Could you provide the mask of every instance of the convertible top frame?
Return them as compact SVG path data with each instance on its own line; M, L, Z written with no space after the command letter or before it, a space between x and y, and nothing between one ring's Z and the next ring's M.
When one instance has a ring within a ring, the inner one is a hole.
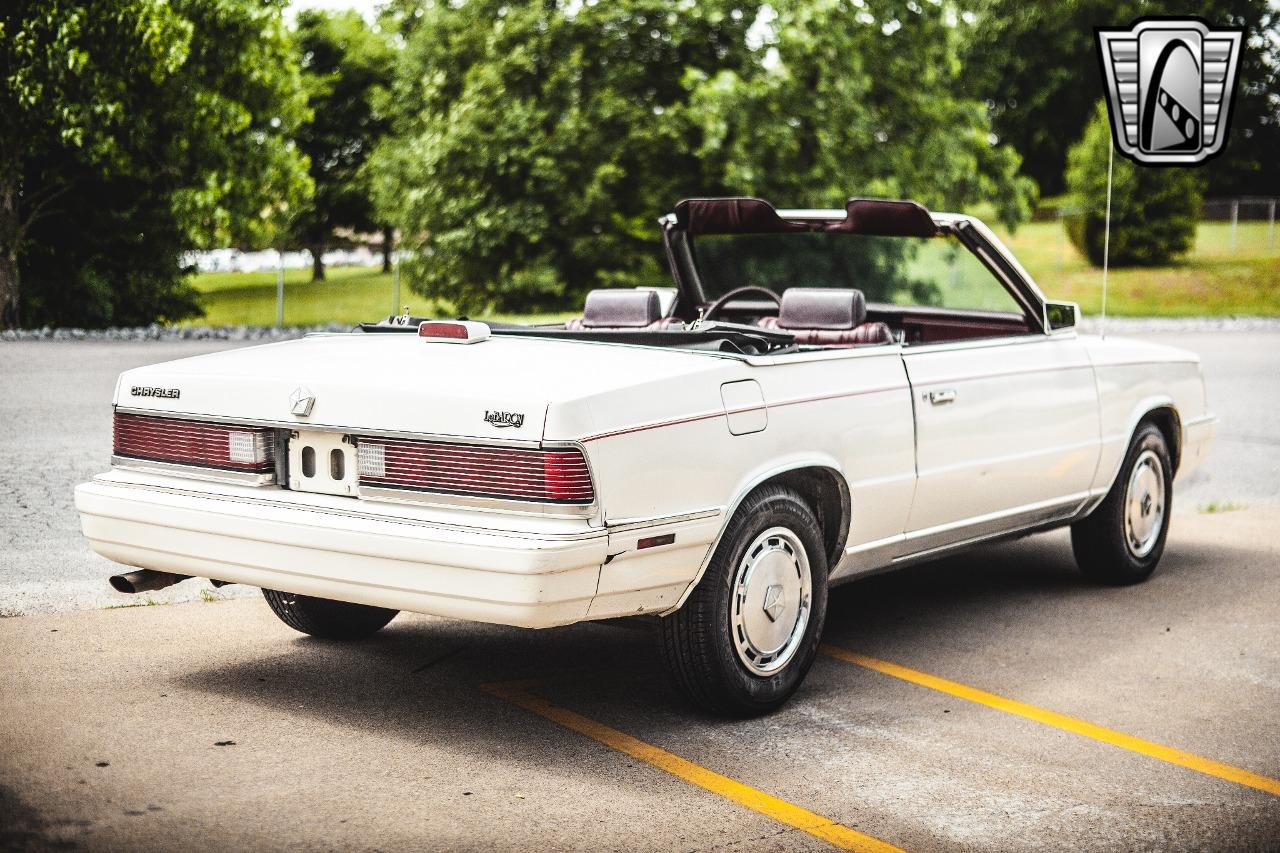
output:
M704 234L764 234L818 232L923 238L954 235L1000 281L1023 309L1034 330L1047 334L1052 331L1047 319L1047 299L1024 268L983 222L962 214L931 213L914 200L850 199L844 209L778 209L763 199L742 197L688 199L677 204L674 212L659 219L666 253L679 294L674 310L684 320L695 320L698 306L707 302L689 239Z

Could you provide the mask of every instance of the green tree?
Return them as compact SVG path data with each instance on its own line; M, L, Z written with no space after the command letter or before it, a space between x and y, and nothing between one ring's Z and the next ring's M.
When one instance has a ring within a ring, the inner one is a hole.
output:
M99 0L18 0L0 13L0 111L0 293L7 326L27 322L95 325L173 319L199 311L178 264L183 249L267 241L309 189L304 162L287 136L306 113L297 70L281 18L283 0Z
M982 104L957 101L949 92L957 67L955 38L935 5L872 1L865 10L842 0L680 3L663 0L512 4L499 0L414 5L403 1L391 7L408 34L394 100L409 107L375 157L379 202L410 240L415 256L405 271L417 292L449 300L464 310L573 305L589 287L663 282L654 218L683 197L725 193L762 194L784 204L842 204L847 195L916 195L927 203L957 207L992 200L1009 221L1026 214L1032 187L1015 177L1017 155L993 143Z
M842 206L849 195L913 198L936 210L961 209L983 201L993 204L1004 221L1012 225L1028 217L1035 187L1017 175L1020 159L1010 147L996 144L982 103L960 99L952 94L959 67L957 38L949 9L938 4L871 0L855 4L841 0L778 0L771 4L767 26L756 27L762 41L746 74L728 68L712 76L691 72L690 121L700 125L697 153L732 189L801 206Z
M593 286L662 281L654 218L681 196L722 189L694 154L688 123L678 118L690 95L683 82L690 69L710 72L748 62L745 33L755 11L723 0L673 5L665 0L613 0L596 4L510 3L505 0L473 0L463 4L428 3L405 15L408 36L393 101L409 108L397 121L398 133L379 148L376 160L380 201L414 251L405 273L418 293L448 299L468 312L495 306L510 310L562 305Z
M1063 192L1068 148L1079 138L1091 116L1094 102L1104 93L1094 33L1096 26L1127 26L1141 15L1203 16L1212 25L1245 26L1246 32L1230 136L1222 156L1201 168L1213 193L1280 193L1280 115L1276 112L1280 91L1280 11L1265 0L1201 0L1192 3L1157 0L1071 0L1057 3L1027 3L1022 0L977 0L962 29L966 45L958 88L966 96L985 99L997 134L1023 155L1024 173L1034 179L1046 196Z
M361 232L383 229L384 268L390 268L391 229L375 217L369 178L364 166L374 144L388 130L388 121L374 105L392 82L395 54L387 39L371 28L354 12L331 14L307 10L298 16L295 39L312 118L300 126L295 135L299 150L310 158L310 174L315 186L314 199L293 218L292 239L308 248L313 255L313 280L324 279L323 253L339 227Z
M1202 201L1202 177L1194 168L1142 167L1117 154L1114 159L1111 216L1110 259L1111 266L1161 265L1189 251L1193 247ZM1098 102L1082 140L1069 150L1067 183L1072 205L1078 212L1067 220L1070 239L1095 265L1102 265L1104 250L1108 158L1113 142L1105 104Z

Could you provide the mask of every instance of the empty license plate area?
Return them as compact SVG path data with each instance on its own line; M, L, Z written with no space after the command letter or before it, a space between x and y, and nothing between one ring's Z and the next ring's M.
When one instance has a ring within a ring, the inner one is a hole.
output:
M289 438L289 486L291 490L337 495L356 496L359 476L356 451L352 437L339 433L294 431Z

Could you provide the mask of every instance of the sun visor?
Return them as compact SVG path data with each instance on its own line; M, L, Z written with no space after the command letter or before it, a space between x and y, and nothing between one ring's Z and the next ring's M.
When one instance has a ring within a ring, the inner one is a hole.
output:
M879 236L932 237L938 235L938 229L930 213L917 202L905 200L865 199L850 199L846 204L846 218L842 221L829 226L827 231Z
M770 203L762 199L746 197L726 198L700 198L683 200L676 205L675 212L678 227L690 235L711 234L760 234L796 232L810 230L808 224L783 220Z

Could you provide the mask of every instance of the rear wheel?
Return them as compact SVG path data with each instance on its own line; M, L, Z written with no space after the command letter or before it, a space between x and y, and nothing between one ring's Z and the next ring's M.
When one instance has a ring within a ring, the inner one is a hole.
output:
M1091 515L1072 526L1073 551L1080 571L1089 579L1111 585L1125 585L1144 581L1153 573L1163 553L1171 510L1173 473L1169 449L1163 434L1154 424L1144 423L1139 428L1131 444L1121 471L1108 495Z
M396 610L313 597L267 589L262 589L263 595L271 609L286 625L302 633L324 639L347 640L364 638L372 635L389 623L398 614Z
M827 597L827 567L820 526L812 510L798 494L781 487L766 487L749 496L733 517L701 581L680 610L662 620L663 652L677 684L695 704L715 714L746 717L767 713L779 708L800 685L815 657L824 622Z

